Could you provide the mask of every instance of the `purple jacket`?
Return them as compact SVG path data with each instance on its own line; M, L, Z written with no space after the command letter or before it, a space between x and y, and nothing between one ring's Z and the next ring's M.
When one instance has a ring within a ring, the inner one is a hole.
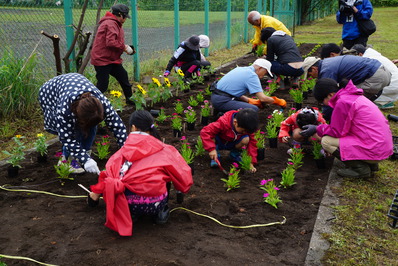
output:
M368 99L363 96L363 90L356 87L350 80L346 87L337 92L329 101L329 106L334 108L330 125L326 124L322 124L317 127L317 134L321 137L328 135L335 138L339 138L340 142L340 152L342 160L380 160L387 159L393 152L392 134L386 119L377 106Z

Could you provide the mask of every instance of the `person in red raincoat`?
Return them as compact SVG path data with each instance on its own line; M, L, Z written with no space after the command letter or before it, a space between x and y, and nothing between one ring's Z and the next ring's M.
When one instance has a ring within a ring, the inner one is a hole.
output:
M177 149L160 141L152 115L146 110L137 110L131 116L129 122L130 133L123 147L112 156L106 164L106 170L100 173L98 183L91 186L91 192L87 202L92 206L97 204L101 193L106 204L106 226L124 236L132 236L133 220L143 215L151 215L157 224L166 223L169 215L167 183L172 182L176 190L187 193L193 183L191 169L179 153Z

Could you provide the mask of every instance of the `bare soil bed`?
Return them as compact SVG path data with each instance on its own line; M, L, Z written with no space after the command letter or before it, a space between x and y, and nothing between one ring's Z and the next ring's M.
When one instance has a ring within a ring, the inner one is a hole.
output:
M73 199L35 193L0 191L0 254L23 256L43 262L60 265L273 265L303 265L305 260L320 202L322 198L332 160L328 158L326 169L317 169L311 154L306 154L303 165L296 173L296 185L289 189L282 188L279 192L282 202L277 209L263 202L263 191L259 189L260 180L273 178L278 184L289 157L286 152L289 145L279 143L277 148L269 148L267 143L265 159L259 162L256 174L242 173L241 188L227 192L222 181L223 173L218 169L210 168L208 155L194 159L194 184L182 204L177 204L175 191L171 190L169 202L171 208L180 207L213 217L226 224L239 226L280 222L286 217L286 224L244 229L227 228L207 218L182 210L173 211L167 224L163 225L154 225L151 219L142 219L135 223L133 237L122 237L105 227L105 206L103 202L96 208L87 207L85 197ZM37 163L35 152L27 156L17 178L7 178L6 165L0 167L0 185L44 191L65 195L87 195L78 185L80 183L87 187L96 182L96 176L88 173L78 176L72 181L66 181L63 185L56 177L54 166L58 161L53 155L62 148L58 142L50 146L48 163ZM160 132L166 143L179 147L180 143L179 138L173 137L169 121L159 126ZM253 62L256 58L248 55L219 70L219 73L226 73L236 65L245 66ZM197 121L195 130L182 133L194 144L202 126ZM277 107L271 105L260 111L262 131L268 115ZM186 103L190 95L195 95L200 86L193 86L193 90L181 94L179 98ZM9 265L36 265L30 261L3 259ZM290 107L294 106L287 90L276 91L276 96L287 99ZM174 99L161 105L167 109L166 113L172 113ZM221 159L224 168L229 169L230 162L226 153ZM121 116L126 125L132 109L123 111ZM311 105L317 104L311 96L303 103ZM101 169L105 166L105 161L98 161ZM112 144L112 151L116 151L116 145ZM153 109L160 109L159 105Z

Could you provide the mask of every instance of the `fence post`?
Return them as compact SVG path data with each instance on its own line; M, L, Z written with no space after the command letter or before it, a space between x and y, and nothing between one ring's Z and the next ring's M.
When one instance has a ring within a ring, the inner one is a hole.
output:
M263 14L266 15L267 13L267 5L268 1L266 0L264 0L263 7Z
M179 12L179 0L174 0L174 49L177 49L180 43L180 37Z
M244 21L243 19L244 23L244 42L247 43L248 41L248 25L249 23L247 22L248 12L248 7L249 5L248 0L245 0L244 5Z
M261 13L262 11L262 0L258 0L257 3L257 11Z
M68 51L73 42L74 37L73 22L72 5L72 1L70 0L64 0L64 12L65 22L66 34L66 38L67 49ZM69 58L72 59L70 63L74 62L75 55L75 51L73 50Z
M140 54L138 34L138 13L137 6L138 8L137 0L131 0L132 13L132 17L131 21L132 25L132 43L136 50L136 52L132 58L133 58L134 78L135 82L140 80L140 66L139 62L140 62L139 54Z
M205 13L205 17L204 34L208 36L209 36L209 0L205 0L204 5ZM203 54L207 57L209 54L209 48L205 48L205 54Z
M227 3L227 48L230 49L231 47L231 0L228 0Z

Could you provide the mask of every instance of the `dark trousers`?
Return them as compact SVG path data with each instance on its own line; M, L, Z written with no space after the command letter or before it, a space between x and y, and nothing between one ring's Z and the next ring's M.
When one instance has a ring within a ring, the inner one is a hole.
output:
M200 60L195 60L186 63L180 66L182 72L183 70L184 75L186 78L190 78L192 75L192 73L198 71L202 65ZM189 70L191 71L188 71Z
M367 46L368 36L366 36L360 35L359 37L353 40L351 40L343 39L343 47L344 47L349 50L350 49L356 44L361 44L365 47Z
M119 83L120 84L125 96L126 100L130 99L132 95L132 86L129 81L127 72L122 65L123 64L109 64L111 65L101 66L94 66L96 71L97 84L97 88L102 92L104 93L108 88L109 80L109 75L113 76Z

